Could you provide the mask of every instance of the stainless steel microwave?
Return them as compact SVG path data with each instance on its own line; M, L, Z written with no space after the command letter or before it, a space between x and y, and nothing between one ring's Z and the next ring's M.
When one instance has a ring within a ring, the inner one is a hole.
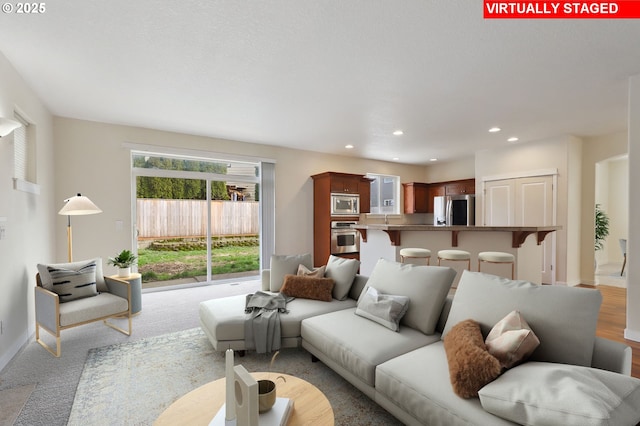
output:
M359 215L360 211L360 196L357 194L331 193L331 216L355 216Z

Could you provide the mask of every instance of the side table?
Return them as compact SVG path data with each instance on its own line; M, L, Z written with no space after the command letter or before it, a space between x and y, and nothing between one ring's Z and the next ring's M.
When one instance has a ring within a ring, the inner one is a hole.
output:
M131 312L135 315L139 314L142 308L141 291L141 273L132 273L127 277L120 277L118 274L110 276L110 278L118 279L126 281L130 283L131 289Z

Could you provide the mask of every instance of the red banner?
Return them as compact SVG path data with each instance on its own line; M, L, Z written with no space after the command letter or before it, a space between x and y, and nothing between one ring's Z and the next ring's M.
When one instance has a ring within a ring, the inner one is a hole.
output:
M484 19L491 19L635 19L640 18L640 0L623 0L607 2L595 1L498 1L484 0Z

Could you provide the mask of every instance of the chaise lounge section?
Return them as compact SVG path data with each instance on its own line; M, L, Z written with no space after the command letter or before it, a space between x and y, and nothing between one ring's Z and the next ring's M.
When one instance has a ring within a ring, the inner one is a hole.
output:
M337 280L342 282L347 291L335 295L342 296L342 300L334 299L330 302L303 298L297 298L287 303L286 309L290 312L280 316L281 338L281 348L293 348L301 346L301 324L304 319L332 312L355 307L359 295L367 280L364 276L356 275L357 265L349 263L345 265L341 259L337 258L332 261L334 275ZM228 349L239 351L256 349L248 346L245 340L245 328L246 316L245 312L246 296L240 295L219 299L214 299L200 303L199 310L199 317L202 328L216 350L221 351ZM302 255L287 255L275 256L271 259L272 269L262 271L261 278L261 290L267 292L271 291L275 292L279 291L287 274L295 274L301 264L312 270L312 258L310 254Z

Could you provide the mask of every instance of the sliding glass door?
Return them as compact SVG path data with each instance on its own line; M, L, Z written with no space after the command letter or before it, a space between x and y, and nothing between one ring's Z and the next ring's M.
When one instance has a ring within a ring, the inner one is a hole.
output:
M225 161L143 152L132 152L132 168L135 179L135 223L137 252L139 257L137 270L143 275L143 288L191 284L258 275L260 267L260 237L259 164L234 161Z

